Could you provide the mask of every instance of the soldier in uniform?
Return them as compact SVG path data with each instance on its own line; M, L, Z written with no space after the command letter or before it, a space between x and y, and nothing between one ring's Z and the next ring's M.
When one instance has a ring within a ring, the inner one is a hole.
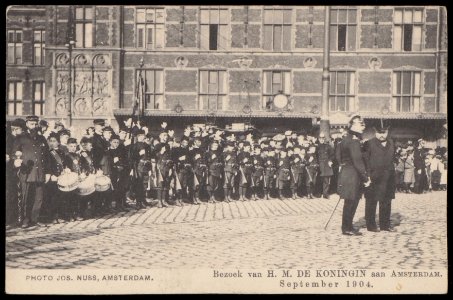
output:
M6 198L6 222L7 226L15 226L18 220L18 197L21 196L17 193L21 190L18 185L19 183L19 169L20 165L16 166L14 164L16 155L13 151L14 142L23 132L24 127L22 121L22 119L15 119L11 124L10 129L7 133L6 140L6 172L5 176Z
M147 176L151 166L149 149L148 145L144 142L145 136L145 131L142 129L135 128L136 142L130 146L130 162L131 166L130 168L131 184L130 188L131 192L134 196L136 201L136 209L141 209L145 208L144 201L145 203L145 183L147 186ZM163 203L159 203L160 205Z
M119 135L113 134L110 143L111 145L108 151L108 155L111 160L112 168L110 177L114 191L112 197L115 202L115 207L116 211L124 211L125 209L124 203L125 204L127 185L126 187L127 179L127 169L125 172L125 165L127 165L127 158L124 149L120 148L120 140Z
M288 185L291 179L290 168L290 161L288 156L287 155L287 149L281 147L280 152L280 157L278 161L277 168L277 179L278 195L280 200L284 199L284 194L283 194L285 189Z
M225 202L231 202L231 191L234 186L235 182L235 178L238 173L239 167L237 159L237 155L234 149L235 145L233 141L227 141L225 150L223 153L223 160L225 164L224 167L224 190Z
M65 157L65 165L70 171L80 175L81 173L80 156L77 152L77 140L74 138L69 138L67 146L68 152ZM74 191L66 193L65 197L68 199L67 208L67 220L70 221L72 220L77 221L83 220L79 214L80 197Z
M253 167L253 163L250 152L251 146L249 142L245 140L242 151L238 153L238 159L240 179L239 188L240 200L245 202L247 192L249 187L253 187L252 180Z
M80 166L81 178L83 179L88 176L97 172L94 166L94 162L92 148L92 138L88 136L84 136L81 140L80 143L81 148L80 153ZM86 218L86 215L88 207L89 202L92 210L93 209L95 214L99 214L100 208L97 202L98 194L97 196L96 192L90 195L80 197L80 201L81 203L80 207L80 211L82 218Z
M305 175L306 182L305 182L307 190L307 195L309 199L314 199L313 194L314 188L316 185L317 176L319 167L318 161L316 155L316 147L314 146L310 146L307 153L305 157L306 163L306 177Z
M319 140L320 144L318 145L317 154L318 161L319 165L320 176L322 180L322 197L328 199L329 199L329 194L330 180L333 175L333 170L332 168L334 156L334 151L332 147L327 142L324 133L319 134Z
M375 137L365 143L366 150L364 154L366 170L370 177L371 183L366 194L365 217L368 231L379 232L376 222L376 208L378 202L379 204L379 223L381 231L388 231L392 232L397 231L390 225L391 206L391 202L395 197L395 167L393 163L394 159L395 147L393 141L388 138L388 127L382 126L375 128L376 132Z
M43 198L44 184L50 180L50 174L48 160L50 154L48 145L46 140L43 136L38 134L36 127L39 120L38 116L27 116L26 121L27 131L17 137L13 145L13 153L19 154L15 161L15 165L20 167L20 180L22 199L22 205L20 209L24 216L22 227L25 228L32 226L37 225Z
M182 139L181 144L179 148L175 148L175 156L176 168L177 174L181 188L180 195L178 195L178 201L182 204L183 200L189 201L193 196L193 173L192 162L190 152L188 147L189 141L186 139Z
M190 152L191 159L193 163L194 173L194 204L201 204L200 195L201 191L206 187L207 181L207 174L208 172L204 149L200 148L201 144L201 138L195 138L193 146Z
M362 186L368 187L370 183L363 159L361 147L361 136L365 128L362 119L359 115L354 115L349 122L349 132L338 146L339 148L338 153L341 166L338 182L338 190L340 198L344 199L343 215L342 220L342 234L350 236L363 234L353 228L353 220L362 192Z
M101 160L104 154L107 150L109 146L109 143L104 140L103 135L103 130L105 126L105 121L101 119L96 119L92 122L94 123L95 131L93 135L93 152L94 164L97 169Z
M65 155L59 148L59 136L56 132L51 132L48 137L48 143L50 150L49 163L49 167L51 176L50 181L46 185L45 193L47 197L47 201L49 202L50 212L50 219L53 224L64 223L66 204L67 206L66 198L59 189L57 185L58 176L62 175L63 172L66 167L65 162Z
M277 166L277 162L274 149L270 148L267 156L265 159L264 185L264 190L266 198L266 200L269 200L269 195L275 188L276 184Z
M254 152L252 157L254 169L253 168L252 178L251 176L253 186L252 189L252 196L254 200L257 200L257 195L259 195L263 192L264 180L264 170L265 160L261 152L261 148L257 144L255 148L254 147Z
M206 159L208 168L208 184L207 189L209 196L208 202L210 203L219 202L215 198L215 194L221 186L222 172L223 172L222 167L223 164L221 154L218 150L219 145L217 141L212 141L210 148L206 155Z
M290 159L291 159L291 173L292 177L291 184L292 195L293 199L296 199L298 191L299 190L300 190L303 184L304 175L305 171L306 164L305 163L305 157L301 156L301 150L300 146L296 145L294 148L294 153Z
M158 188L157 193L159 201L159 206L167 207L168 205L167 201L170 184L173 174L173 162L171 159L170 147L167 142L168 140L168 135L166 132L162 132L159 136L160 142L155 148L157 169L156 171L157 175L157 184Z

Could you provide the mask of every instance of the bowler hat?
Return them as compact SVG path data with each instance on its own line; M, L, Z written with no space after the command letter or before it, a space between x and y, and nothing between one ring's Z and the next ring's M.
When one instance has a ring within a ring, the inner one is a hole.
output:
M34 115L30 115L32 116L27 116L26 119L26 121L33 121L37 122L39 121L39 117Z
M101 119L95 119L93 122L94 125L98 125L105 126L105 120Z

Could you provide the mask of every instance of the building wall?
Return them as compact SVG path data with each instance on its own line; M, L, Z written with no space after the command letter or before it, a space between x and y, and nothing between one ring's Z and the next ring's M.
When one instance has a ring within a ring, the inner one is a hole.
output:
M263 49L264 27L264 6L228 6L228 21L226 27L226 47L212 51L201 48L200 8L196 6L164 6L165 33L164 48L155 50L137 49L136 9L153 6L96 6L92 24L95 29L92 48L77 48L72 51L72 77L76 81L73 86L72 112L77 123L99 117L113 118L115 110L132 108L134 100L135 77L143 57L143 69L163 69L164 99L163 111L172 111L179 103L185 110L201 113L197 107L200 81L200 70L225 70L227 74L228 105L226 110L233 114L241 112L245 104L249 104L253 111L262 111L263 72L267 70L281 70L290 71L292 111L316 117L319 112L313 114L321 105L324 20L324 6L296 6L292 8L291 21L291 51L269 51ZM446 9L437 7L425 7L423 18L423 45L421 51L394 52L393 27L394 7L361 7L350 7L357 9L356 20L356 35L348 35L348 51L331 51L331 71L355 71L355 100L352 111L367 112L376 114L392 106L392 75L394 71L408 70L421 72L422 93L421 112L437 112L446 113ZM46 67L33 70L25 65L27 51L24 43L24 65L18 66L7 66L7 78L23 78L24 66L30 69L30 78L37 76L46 80L46 115L50 118L63 118L67 116L69 97L62 82L69 73L69 52L67 45L69 6L46 6L46 14L34 23L46 27ZM8 27L25 25L14 16L8 16ZM188 64L179 66L176 60L182 56ZM83 89L84 79L91 85L90 89ZM270 116L276 112L267 112Z

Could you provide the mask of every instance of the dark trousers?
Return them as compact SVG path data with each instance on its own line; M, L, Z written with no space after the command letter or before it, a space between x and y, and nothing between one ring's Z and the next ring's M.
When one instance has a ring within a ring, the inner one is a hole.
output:
M65 216L65 209L66 205L65 205L67 200L63 193L59 190L56 182L50 182L46 183L46 188L45 192L49 203L49 207L50 215L49 213L50 220L54 220L64 218Z
M18 197L17 176L11 172L6 174L7 178L6 179L6 212L5 210L6 224L9 225L14 225L17 221L17 215Z
M353 220L360 198L356 198L358 199L344 199L343 213L342 216L342 231L344 232L349 231L353 231Z
M20 179L21 181L22 194L23 198L21 211L25 214L23 219L25 223L37 223L43 200L44 186L44 182L26 182L26 176L22 175Z
M376 217L376 207L379 202L379 225L382 230L389 229L390 227L391 205L391 199L385 199L387 198L379 199L376 197L368 197L366 200L365 210L365 214L366 224L368 229L376 229L377 227L375 219Z
M328 197L329 196L329 192L331 176L321 176L322 180L322 194L324 197Z
M426 183L426 175L425 170L422 170L421 174L418 174L418 170L417 169L413 172L415 172L415 176L414 191L416 193L422 193Z

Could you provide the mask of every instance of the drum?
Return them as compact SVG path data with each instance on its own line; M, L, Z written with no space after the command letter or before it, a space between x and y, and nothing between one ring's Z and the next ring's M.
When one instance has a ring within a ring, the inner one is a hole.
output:
M111 181L109 177L104 175L100 175L95 178L95 190L99 192L107 191L111 186Z
M77 194L82 196L86 196L91 194L95 192L95 180L96 176L94 174L90 174L90 175L80 182L77 189Z
M69 173L65 173L59 176L57 180L57 185L59 189L60 190L64 192L69 192L73 191L77 188L79 183L78 174L73 172Z

